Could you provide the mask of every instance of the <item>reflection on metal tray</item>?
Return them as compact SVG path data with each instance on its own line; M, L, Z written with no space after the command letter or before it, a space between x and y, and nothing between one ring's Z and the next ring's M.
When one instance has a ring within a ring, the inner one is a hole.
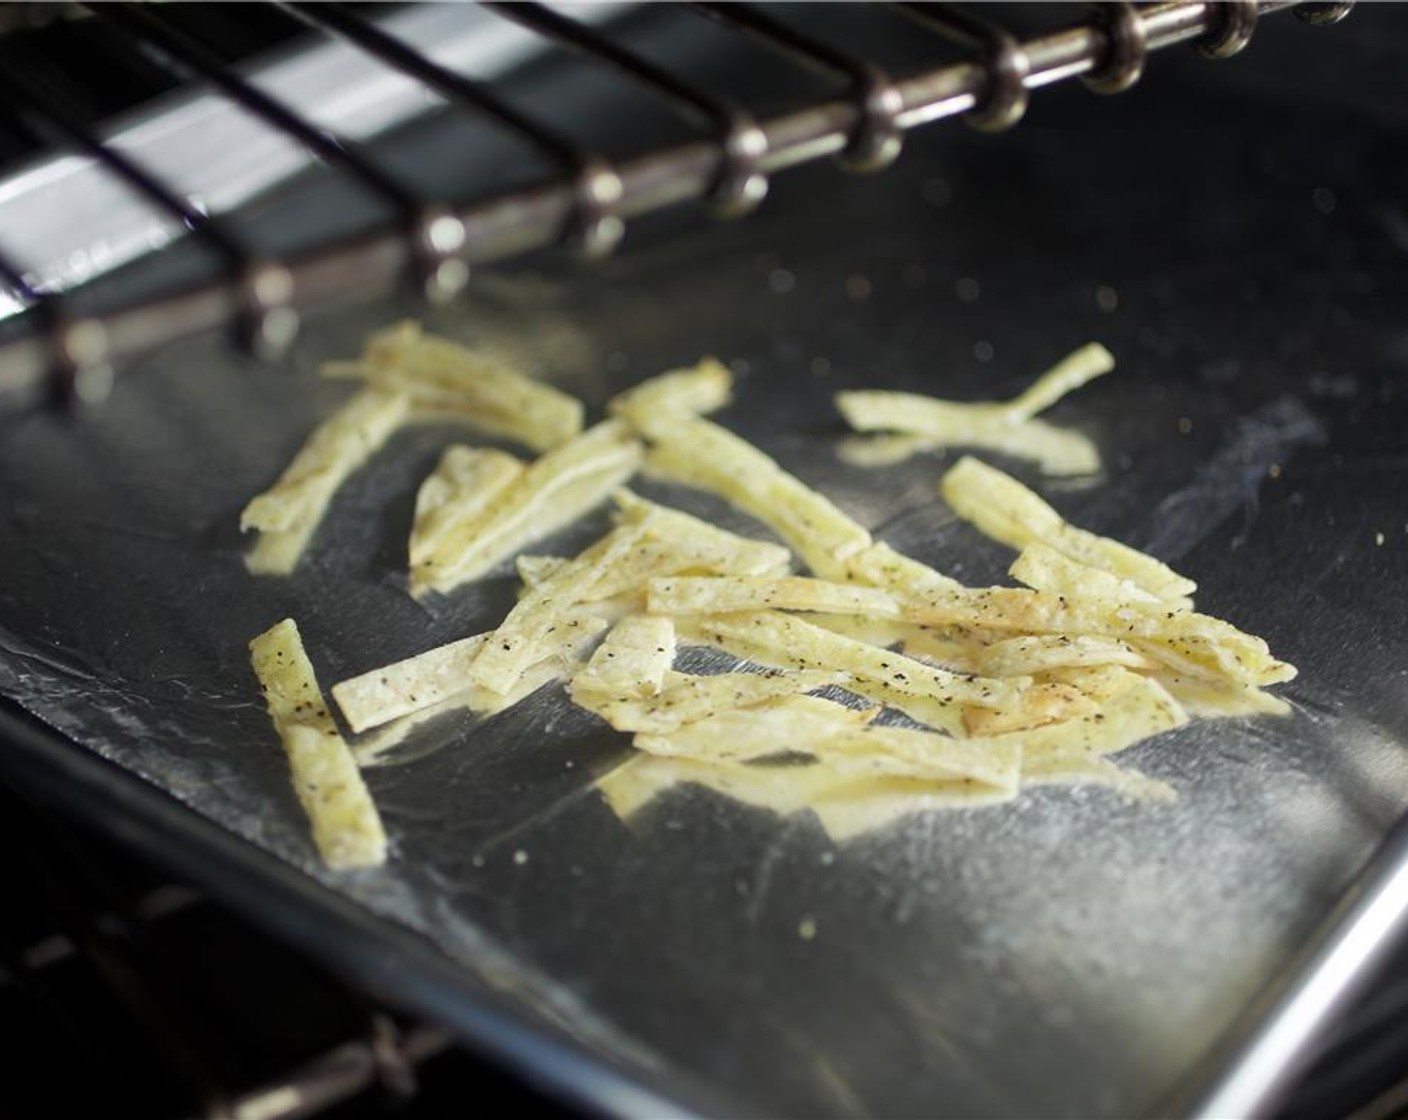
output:
M1299 28L1265 29L1260 54L1225 72L1175 60L1116 103L1054 92L1023 128L999 140L951 132L916 145L886 177L849 181L820 166L777 184L775 200L746 225L714 228L684 215L644 230L621 258L590 273L556 265L478 280L462 307L430 318L447 333L507 340L595 406L622 384L714 351L741 370L740 402L722 417L893 543L975 582L1000 578L1006 556L955 522L933 495L939 464L922 458L877 475L837 461L831 391L865 383L973 397L1008 393L1051 358L1094 336L1120 356L1121 370L1061 405L1056 416L1098 440L1109 468L1095 483L1052 494L1079 524L1158 550L1198 580L1205 607L1261 634L1302 670L1288 721L1203 723L1139 748L1133 763L1182 791L1172 807L1131 805L1099 790L1041 790L1000 809L917 816L836 848L806 814L783 820L694 789L679 790L624 828L588 787L629 749L551 691L491 721L427 726L420 759L369 775L397 851L385 872L340 879L319 869L246 664L245 641L281 616L296 615L325 682L487 626L512 598L510 580L496 579L427 613L397 583L414 487L450 431L408 431L343 491L307 566L286 583L255 580L242 567L236 513L345 389L310 376L317 359L352 352L366 331L416 309L376 304L313 323L293 372L248 364L212 341L189 341L141 364L103 412L78 424L42 415L7 421L0 446L0 690L67 735L307 875L268 874L268 899L300 894L332 956L381 952L380 983L400 967L406 995L480 1038L504 1010L592 1059L677 1102L711 1112L823 1115L1127 1115L1157 1111L1326 911L1408 801L1404 547L1403 268L1390 234L1407 181L1395 140L1376 114L1298 101ZM581 1081L578 1089L615 1112L660 1111L659 1099ZM189 817L164 816L173 843L211 843ZM419 931L455 966L437 965L396 931ZM600 526L582 525L552 543L570 549ZM689 508L720 512L697 497L667 492Z

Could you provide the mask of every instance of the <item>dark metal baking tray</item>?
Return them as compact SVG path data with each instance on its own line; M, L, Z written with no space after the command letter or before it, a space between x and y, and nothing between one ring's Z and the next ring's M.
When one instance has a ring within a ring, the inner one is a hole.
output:
M589 788L630 749L552 691L484 724L454 719L423 731L414 760L369 774L396 847L387 870L346 878L319 869L246 663L246 639L286 614L297 616L324 682L493 624L513 595L503 577L427 611L407 598L397 576L415 483L454 429L407 431L344 489L306 567L286 583L247 576L235 527L239 506L274 475L309 428L347 390L312 376L318 359L353 352L364 332L418 309L377 303L315 321L290 370L249 364L213 338L173 347L133 370L105 410L76 422L49 415L6 420L0 441L0 690L33 718L6 713L3 772L134 837L394 997L610 1112L829 1115L1126 1115L1158 1111L1201 1062L1236 1063L1223 1032L1321 922L1408 800L1405 518L1405 164L1392 107L1339 93L1332 40L1290 24L1265 27L1245 61L1219 68L1187 57L1153 68L1139 90L1109 102L1055 90L1013 134L986 138L954 129L922 135L886 176L859 178L816 167L781 182L760 216L725 227L683 213L643 223L621 258L590 270L547 260L479 279L461 306L428 317L437 330L510 344L596 407L614 388L713 351L740 370L739 403L722 416L893 542L974 582L1000 578L1006 556L954 521L933 493L942 462L924 458L876 475L839 463L831 392L861 383L984 397L1013 391L1043 365L1089 337L1106 341L1122 365L1052 414L1098 440L1108 468L1093 484L1044 488L1077 522L1154 550L1199 579L1202 606L1264 636L1300 669L1290 719L1201 723L1136 749L1128 760L1181 791L1174 806L1133 805L1098 789L1039 789L1008 808L917 816L837 847L806 813L784 820L695 789L675 790L626 828ZM598 520L549 543L568 550L601 528ZM701 498L661 490L692 509L722 511Z

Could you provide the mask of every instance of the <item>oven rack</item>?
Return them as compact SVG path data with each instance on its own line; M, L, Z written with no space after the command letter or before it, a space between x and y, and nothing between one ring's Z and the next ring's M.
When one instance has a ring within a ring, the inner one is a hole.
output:
M539 149L562 173L548 182L460 206L418 197L365 153L323 131L242 77L148 4L92 4L89 14L173 71L198 78L379 197L398 218L382 228L279 260L252 253L226 215L210 215L138 162L106 144L58 101L17 72L0 72L0 112L22 127L62 138L205 243L224 263L222 279L93 314L74 314L64 294L36 284L22 262L0 258L0 281L25 305L23 329L0 346L0 412L53 400L95 404L109 393L115 364L185 336L225 327L259 357L275 358L296 336L299 311L412 281L433 301L448 300L466 285L469 268L561 242L588 256L604 256L620 241L626 220L696 199L722 217L740 217L763 201L772 174L829 156L851 171L876 171L894 160L909 129L958 115L982 130L1010 128L1023 116L1031 90L1076 77L1097 93L1119 93L1139 80L1148 52L1192 41L1207 58L1227 58L1246 47L1261 15L1292 7L1306 23L1329 24L1343 18L1353 3L1282 0L1090 4L1082 22L1023 41L969 5L892 2L879 17L911 19L920 31L963 48L963 61L894 78L869 59L833 46L748 3L691 3L681 7L769 50L778 64L819 71L838 83L839 95L760 120L582 23L538 3L484 3L489 10L644 87L700 130L702 137L616 163L509 106L484 84L445 69L344 4L279 3L278 7L325 34L339 37L445 98L455 110L484 115Z
M38 902L41 918L26 935L14 913L0 923L0 1022L9 1030L20 1024L69 1048L68 1063L98 1084L80 1093L111 1091L116 1109L142 1101L153 1115L193 1115L208 1120L287 1120L326 1112L365 1093L380 1095L391 1109L416 1097L422 1067L453 1048L447 1030L424 1022L409 1021L317 974L292 984L301 997L319 1000L314 1026L291 1030L279 1016L287 1014L290 996L276 993L294 958L270 955L259 934L232 921L211 898L167 878L46 807L30 803L0 783L0 837L14 858L3 879L9 896L21 907ZM271 1076L244 1081L219 1059L229 1047L249 1046L249 1022L224 1022L222 1001L250 989L271 1018L266 1030L289 1059ZM211 965L189 951L197 930L219 925L224 932L216 956L222 976L214 985L187 992L194 971ZM25 1097L13 1078L0 1101L0 1111L20 1106ZM103 1023L119 1022L132 1036L119 1044L104 1036ZM187 951L171 953L182 934L170 927L183 921ZM272 974L260 975L260 963L275 965ZM58 1093L58 1102L76 1106L74 1099Z

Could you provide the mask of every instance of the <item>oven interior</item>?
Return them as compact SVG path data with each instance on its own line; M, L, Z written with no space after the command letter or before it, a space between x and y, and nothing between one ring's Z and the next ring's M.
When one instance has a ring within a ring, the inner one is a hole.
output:
M478 115L424 90L395 114L338 106L341 150L313 160L284 134L282 174L178 190L183 147L140 149L163 170L145 187L111 164L113 134L148 144L236 90L212 75L281 73L312 99L329 93L296 65L336 37L282 7L66 10L16 5L1 50L11 91L0 129L17 192L42 169L76 198L116 177L123 232L57 253L0 210L0 263L14 298L0 330L12 541L3 611L12 739L115 735L44 673L30 641L52 637L63 677L106 668L83 637L131 641L153 685L98 700L160 699L210 652L185 616L132 634L145 597L173 594L178 583L144 575L166 533L200 542L180 580L237 551L219 475L252 480L332 399L310 370L401 313L467 336L514 340L593 399L718 341L753 392L749 425L819 472L803 438L830 432L825 400L842 378L976 396L1088 333L1131 355L1129 382L1092 418L1137 474L1104 499L1069 495L1155 551L1261 584L1237 604L1289 631L1286 582L1301 586L1309 632L1293 637L1324 681L1276 761L1247 760L1266 735L1200 744L1222 759L1201 776L1195 760L1172 765L1214 812L1195 823L1225 829L1241 803L1255 806L1247 835L1286 857L1242 863L1262 884L1211 875L1209 893L1246 896L1208 936L1214 959L1247 936L1269 962L1308 940L1400 811L1405 783L1392 616L1363 608L1401 591L1401 334L1404 159L1392 141L1403 93L1387 43L1401 15L1372 9L1325 27L1343 5L1302 5L1304 21L1266 4L1244 54L1209 60L1184 47L1150 52L1145 77L1119 98L1098 98L1070 83L1036 92L1014 130L918 129L895 154L879 92L929 71L950 73L934 110L909 99L911 123L1001 104L999 75L1019 43L1043 42L1057 78L1065 28L1089 34L1113 87L1134 68L1113 46L1122 19L1229 54L1248 5L984 6L1003 33L939 4L908 12L834 6L624 10L481 12L439 48L477 75ZM395 999L394 967L367 977L364 953L332 950L332 975L308 958L310 911L262 905L224 876L161 857L159 833L125 824L121 794L66 795L54 766L18 751L6 772L21 908L3 934L7 1031L33 1052L60 1045L93 1074L65 1089L109 1087L173 1114L281 1116L439 1107L511 1085L583 1108L630 1113L657 1099L709 1112L721 1097L788 1111L988 1111L1149 1111L1173 1085L1157 1059L1127 1075L1074 1053L1109 1092L1093 1095L1036 1065L1008 1087L962 1069L885 1094L878 1082L931 1060L896 1029L888 1058L806 1023L819 1010L800 994L734 992L729 998L772 1022L756 1063L724 1043L690 1069L678 1056L702 1042L622 985L636 1033L672 1035L665 1075L646 1078L629 1060L599 1081L582 1065L495 1046L489 1026L428 1026L445 1007ZM1277 1107L1287 1118L1393 1107L1405 994L1395 970L1319 1043L1320 1062ZM708 890L757 889L760 857L804 876L810 840L708 809L686 845L663 818L651 852L617 854L657 899L708 839L726 850L702 872ZM444 438L430 431L402 449L405 467L347 505L346 532L321 569L334 595L306 600L331 634L340 590L370 583L367 603L386 609L387 515ZM508 754L502 786L483 791L484 825L453 833L477 855L510 855L524 839L571 845L575 785L564 780L498 818L490 803L534 780ZM645 979L690 992L791 959L762 941L700 973L648 958L648 938L700 915L642 910L650 929L609 964L618 978L639 951ZM926 979L923 944L902 938L910 973L844 959L845 989L875 982L892 1004L853 1009L872 1029L933 1027L934 1008L905 1005L905 977ZM893 898L858 865L829 905L864 905L891 931L908 923L962 961L963 923L935 936L940 900ZM470 887L508 897L493 934L502 941L611 878L521 886L507 867ZM781 161L756 212L720 220L759 192L763 164L718 159L718 141L790 118L809 139ZM113 747L102 753L211 812L196 785L226 778ZM933 470L918 464L877 517L901 533L933 530L915 501ZM875 861L939 868L950 887L967 875L933 830ZM1061 1013L1108 1030L1109 1019L1058 988L1058 970L1016 978ZM403 645L459 633L465 617L399 614L391 627ZM1100 848L1114 817L1079 831L1028 820L1034 835ZM231 779L222 822L266 796L275 766L242 789ZM752 920L810 904L805 889L768 886ZM578 967L561 938L523 942L545 967ZM987 1026L1003 1046L1026 1047L1016 1002ZM769 1063L818 1057L845 1073L770 1075ZM375 12L430 35L453 13ZM1266 976L1228 968L1231 1003L1248 1002ZM829 157L846 148L890 169L847 175ZM1163 1039L1189 1068L1215 1037ZM108 852L93 823L147 850L146 859ZM288 859L296 840L260 824L254 841ZM574 745L583 768L608 765L614 744ZM426 222L449 214L451 238L426 250ZM345 37L370 15L327 6ZM73 604L53 604L48 581L73 578ZM206 990L201 965L227 952L230 964ZM661 1096L612 1098L618 1076ZM1184 901L1192 928L1212 901L1193 890ZM1184 506L1141 515L1181 483ZM1150 404L1175 431L1145 437ZM1016 892L1015 863L983 866ZM1187 860L1188 832L1156 858ZM1199 965L1191 953L1169 965L1179 982ZM977 556L969 575L997 575L994 559ZM505 107L542 133L505 126ZM423 764L454 779L445 752ZM220 624L249 625L239 605Z

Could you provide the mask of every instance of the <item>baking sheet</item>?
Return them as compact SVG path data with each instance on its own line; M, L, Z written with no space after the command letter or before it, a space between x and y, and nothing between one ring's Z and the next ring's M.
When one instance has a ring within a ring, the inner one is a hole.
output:
M1265 55L1224 69L1160 58L1140 91L1109 103L1064 90L1036 102L1027 125L998 139L935 131L882 178L847 178L821 167L784 179L759 217L722 228L682 215L649 223L621 258L595 271L549 262L480 279L463 305L429 319L438 330L510 343L592 404L634 380L713 351L740 371L739 403L722 416L893 544L976 583L999 578L1009 556L954 521L933 493L943 462L928 457L876 474L839 463L831 392L861 384L999 397L1088 337L1106 341L1122 367L1053 411L1098 439L1109 469L1091 485L1042 486L1076 522L1159 552L1200 581L1200 606L1259 634L1301 669L1290 720L1198 723L1123 756L1181 791L1175 806L1136 806L1100 790L1043 789L998 809L917 816L837 847L806 813L784 820L697 789L676 790L624 827L589 787L629 749L551 690L486 723L457 717L423 731L412 761L368 775L396 848L386 871L340 878L318 868L247 664L245 641L287 613L296 616L324 684L495 623L512 600L512 581L497 578L428 611L406 597L398 573L415 485L455 429L409 430L344 488L309 561L291 581L257 580L244 572L236 514L347 389L311 376L317 359L352 353L363 333L412 310L378 304L314 323L291 369L257 368L212 341L175 347L132 372L106 409L76 425L48 415L4 422L0 447L0 690L63 732L391 922L421 931L471 974L635 1068L720 1087L752 1113L800 1115L1126 1115L1153 1111L1326 909L1408 801L1404 413L1404 165L1388 122L1356 106L1299 104L1284 66L1324 43L1291 24L1263 29ZM655 494L747 527L705 499L659 489ZM550 547L569 551L601 529L601 521L564 532Z

